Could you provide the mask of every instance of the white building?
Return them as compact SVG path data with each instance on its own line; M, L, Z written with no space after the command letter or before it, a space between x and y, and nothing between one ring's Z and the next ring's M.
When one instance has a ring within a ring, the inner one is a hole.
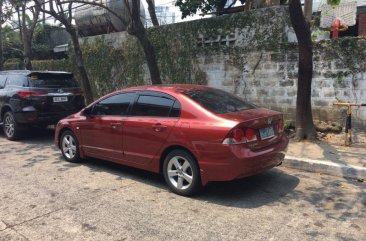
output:
M166 5L162 5L160 6L156 6L155 9L156 14L159 24L159 25L163 25L175 23L176 21L176 11L174 7L175 6ZM146 8L147 13L146 14L146 27L150 27L153 26L150 16L147 9Z

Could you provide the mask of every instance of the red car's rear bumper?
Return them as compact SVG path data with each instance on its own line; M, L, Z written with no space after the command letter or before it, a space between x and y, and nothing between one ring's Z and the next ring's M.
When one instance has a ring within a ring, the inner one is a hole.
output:
M206 159L199 161L201 172L201 177L202 185L206 185L209 181L227 181L258 174L279 165L283 160L285 155L284 151L287 147L288 143L288 139L284 134L277 143L263 149L256 151L251 151L249 148L238 145L226 146L222 145L219 147L217 146L214 152L205 152Z

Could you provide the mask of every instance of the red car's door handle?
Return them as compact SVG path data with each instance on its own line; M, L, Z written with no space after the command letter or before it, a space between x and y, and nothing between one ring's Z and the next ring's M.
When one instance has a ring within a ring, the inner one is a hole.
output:
M160 124L162 123L156 123L158 124L154 124L152 127L154 131L159 132L164 130L168 127L167 126Z
M115 129L120 126L121 126L121 123L112 123L110 124L111 128Z

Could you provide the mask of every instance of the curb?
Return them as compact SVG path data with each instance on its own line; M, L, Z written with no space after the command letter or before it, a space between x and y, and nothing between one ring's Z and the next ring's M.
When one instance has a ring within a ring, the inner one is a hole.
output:
M330 161L314 160L305 158L301 158L289 156L286 156L283 162L283 166L290 168L298 169L306 171L313 172L321 173L340 177L358 179L366 179L366 167L355 166L343 164L335 163Z

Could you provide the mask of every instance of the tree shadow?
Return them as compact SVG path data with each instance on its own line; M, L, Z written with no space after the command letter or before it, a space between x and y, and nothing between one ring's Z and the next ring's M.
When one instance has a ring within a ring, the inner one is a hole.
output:
M343 179L327 175L318 174L309 172L305 175L321 175L321 184L313 187L307 187L305 192L301 192L297 191L290 194L295 198L299 198L313 204L317 211L325 214L327 218L331 218L345 221L361 217L365 217L366 209L366 185L348 177L350 171L343 167L341 175ZM362 150L362 146L353 144L349 149L337 143L329 143L325 141L316 141L315 144L320 148L321 154L321 158L314 158L324 161L347 166L351 165L362 166L366 167L365 163L363 162L366 152ZM356 191L355 198L347 197L347 192L343 188L347 185ZM304 145L300 153L301 158L303 152L305 157L309 157L309 149Z

